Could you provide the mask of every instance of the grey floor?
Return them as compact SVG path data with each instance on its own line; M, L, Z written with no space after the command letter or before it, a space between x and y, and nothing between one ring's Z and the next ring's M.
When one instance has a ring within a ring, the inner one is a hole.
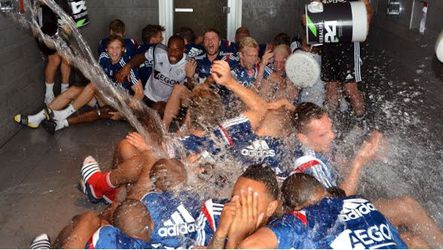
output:
M99 209L101 205L93 205L77 190L77 184L80 178L80 169L82 161L87 155L93 155L103 167L110 167L115 144L128 132L129 127L125 122L101 121L92 124L82 125L62 131L52 136L42 129L33 129L23 128L4 146L0 150L0 160L1 164L0 173L0 248L27 248L33 237L39 233L46 232L53 237L69 222L71 217L89 209Z
M364 74L365 83L362 87L366 93L368 104L368 119L370 126L379 128L391 135L395 156L389 167L388 163L366 170L361 192L371 194L370 190L387 189L395 189L388 196L398 193L414 195L426 208L442 227L443 217L441 210L443 205L442 188L443 175L440 169L443 165L443 101L442 94L443 64L438 62L433 54L432 45L416 36L406 35L400 38L382 29L378 29L372 34L367 44L369 48L364 58L365 63ZM88 155L96 157L102 166L109 167L115 145L129 130L129 126L122 122L103 121L66 129L52 136L41 129L22 128L10 141L0 148L0 248L26 248L34 236L45 231L53 238L72 216L88 209L100 209L100 205L91 205L77 189L77 184L80 177L80 168L82 160ZM395 43L384 42L396 39Z

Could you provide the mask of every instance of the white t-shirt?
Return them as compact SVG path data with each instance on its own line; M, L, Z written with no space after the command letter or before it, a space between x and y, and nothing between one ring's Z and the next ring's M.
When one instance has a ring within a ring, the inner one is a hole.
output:
M175 64L170 64L168 57L167 50L162 46L155 46L155 64L150 76L145 86L144 93L146 97L155 102L163 101L166 102L172 91L174 86L183 82L186 76L185 72L186 58L185 54L183 54L183 58ZM145 58L151 65L154 64L153 51L153 46L145 54Z

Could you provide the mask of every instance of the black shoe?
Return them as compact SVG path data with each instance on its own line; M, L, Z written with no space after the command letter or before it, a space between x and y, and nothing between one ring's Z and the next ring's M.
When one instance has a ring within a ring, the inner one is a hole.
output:
M40 125L49 133L52 135L56 134L55 133L55 130L57 125L55 121L52 119L46 120L46 119L42 121Z

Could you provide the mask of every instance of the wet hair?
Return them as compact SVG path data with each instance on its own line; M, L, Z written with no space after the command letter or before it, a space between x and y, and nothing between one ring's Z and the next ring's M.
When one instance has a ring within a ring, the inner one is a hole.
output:
M243 49L247 47L258 48L259 46L255 39L254 39L251 37L246 37L242 39L239 44L239 51L243 51Z
M123 38L119 36L114 34L115 35L110 35L108 38L107 42L106 43L106 48L108 47L110 43L116 40L120 41L122 48L123 48L125 44Z
M320 189L324 189L323 185L316 179L313 176L301 173L295 173L287 178L283 183L281 188L282 192L282 198L285 206L292 209L296 207L300 207L301 206L310 200L312 196L316 193L316 191Z
M183 164L183 163L178 160L174 159L161 159L156 161L152 167L149 174L150 178L153 182L157 189L164 191L169 191L176 186L182 183L186 182L187 177L187 173Z
M274 36L272 43L274 46L283 45L283 44L286 45L290 46L291 42L291 40L290 36L286 33L278 33L278 34Z
M164 26L158 25L149 24L143 28L142 33L142 39L143 43L148 44L149 44L150 39L160 32L164 32L165 30Z
M212 90L204 88L197 88L192 91L190 98L189 108L190 114L190 122L192 127L198 129L208 130L212 129L217 126L223 121L225 112L223 106L220 96Z
M262 164L253 164L255 165L250 165L243 173L240 177L241 177L253 180L264 184L270 196L274 198L274 199L278 199L279 197L279 191L278 184L275 172L269 167L261 165Z
M113 33L124 34L125 34L125 24L122 20L118 19L115 19L111 21L109 25L109 30L113 32Z
M195 41L195 35L194 31L190 28L188 27L180 27L177 33L176 34L180 36L184 39L189 43L194 43Z
M306 126L308 123L314 119L318 119L322 118L326 113L327 116L327 111L324 109L313 103L307 102L303 102L305 103L300 103L296 108L292 115L292 122L295 129L297 133L301 133L305 132Z
M180 36L176 34L172 36L168 39L168 48L172 42L177 41L181 42L183 45L183 47L185 43L183 38Z
M150 215L144 204L139 201L140 200L127 199L120 204L116 209L113 214L113 225L119 228L122 232L131 237L136 238L140 235L144 235L145 230L147 235L150 238L149 230L147 230L149 223L151 219Z
M221 39L220 34L220 33L217 29L211 28L207 30L203 33L203 36L207 33L211 32L216 33L219 39Z
M290 55L291 54L291 50L289 46L285 44L280 44L280 45L275 46L273 50L274 54L281 52L284 52L288 54L286 55Z

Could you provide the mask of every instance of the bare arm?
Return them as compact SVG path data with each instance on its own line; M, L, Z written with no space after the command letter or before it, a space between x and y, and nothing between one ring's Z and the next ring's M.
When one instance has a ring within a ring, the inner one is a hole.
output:
M253 129L257 128L266 115L267 109L267 103L251 89L245 87L232 78L230 71L229 64L224 61L214 61L212 68L212 76L217 83L225 86L232 91L238 96L247 107L249 109L243 114L248 117L251 123Z
M344 190L347 195L352 195L356 194L359 185L359 181L362 169L365 165L375 157L377 153L380 146L383 135L380 132L376 131L372 133L371 138L362 145L354 158L351 163L351 170L345 180L341 183L340 188Z
M276 249L278 246L278 241L276 235L269 228L265 227L261 227L261 228L256 231L256 232L245 239L238 245L238 248L257 249Z
M142 84L140 80L138 80L136 84L132 86L132 90L134 91L134 96L132 97L136 100L137 100L141 101L144 97L144 93Z
M139 67L145 60L145 54L138 54L135 56L124 66L122 68L119 72L116 73L116 80L119 82L124 82L126 78L129 74L131 69L137 67Z

